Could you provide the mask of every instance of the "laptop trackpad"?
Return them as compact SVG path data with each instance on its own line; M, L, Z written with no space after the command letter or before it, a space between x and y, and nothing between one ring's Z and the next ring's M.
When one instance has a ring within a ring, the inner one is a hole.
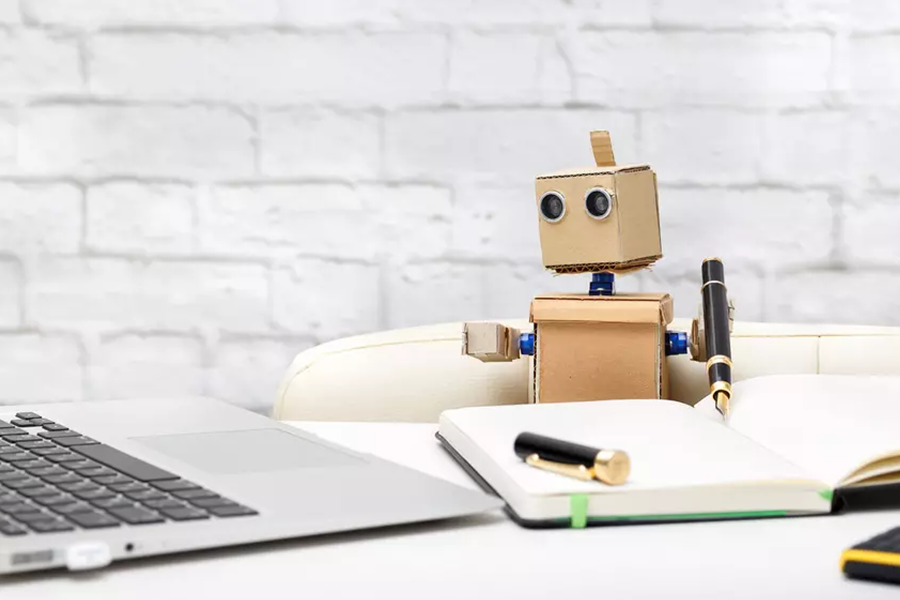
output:
M136 442L209 473L222 474L238 474L271 471L279 471L306 468L323 468L358 464L362 460L354 456L278 429L260 429L188 434L179 434L130 438Z

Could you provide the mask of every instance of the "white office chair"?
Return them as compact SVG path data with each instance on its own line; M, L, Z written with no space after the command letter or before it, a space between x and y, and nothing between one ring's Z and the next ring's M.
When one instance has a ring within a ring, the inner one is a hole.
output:
M459 407L524 403L529 401L529 358L509 363L484 363L461 354L462 322L380 332L336 340L300 353L287 371L278 392L273 416L286 420L435 422L442 410ZM900 328L827 325L795 325L735 322L732 339L735 380L768 374L807 373L900 375ZM693 405L709 392L703 363L692 362L687 355L669 357L671 394L673 398ZM532 326L525 320L507 320L502 322L527 331ZM690 330L690 321L675 319L670 330Z

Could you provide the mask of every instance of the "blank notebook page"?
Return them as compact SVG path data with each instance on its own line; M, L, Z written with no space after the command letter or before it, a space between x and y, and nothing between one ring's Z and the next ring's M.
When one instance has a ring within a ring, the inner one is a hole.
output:
M726 427L705 417L690 406L672 401L637 401L627 400L477 408L446 411L441 417L441 430L471 464L490 481L492 474L481 468L492 462L509 476L528 494L618 493L651 488L674 488L760 481L811 479L794 465ZM513 453L513 441L524 430L591 446L626 450L631 458L632 470L628 482L621 486L606 486L559 476L528 466ZM478 456L486 453L493 461L486 461Z
M835 486L847 475L865 463L884 454L900 451L900 378L823 375L786 375L762 377L735 383L728 426L793 462L815 477ZM701 412L710 414L711 400L707 398L697 405Z

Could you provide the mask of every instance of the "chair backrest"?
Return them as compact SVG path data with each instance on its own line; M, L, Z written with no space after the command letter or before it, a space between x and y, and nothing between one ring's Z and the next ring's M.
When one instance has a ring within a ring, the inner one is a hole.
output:
M521 360L509 363L483 363L461 354L461 322L396 330L336 340L298 354L284 377L276 401L274 417L284 420L435 422L442 410L456 407L523 403L529 401L530 360ZM900 328L820 325L791 325L736 322L732 336L735 381L765 374L810 373L900 375ZM709 392L704 366L683 355L669 358L671 394L674 399L694 405ZM675 319L669 329L689 331L689 321ZM507 320L502 323L527 330L531 324L522 320Z

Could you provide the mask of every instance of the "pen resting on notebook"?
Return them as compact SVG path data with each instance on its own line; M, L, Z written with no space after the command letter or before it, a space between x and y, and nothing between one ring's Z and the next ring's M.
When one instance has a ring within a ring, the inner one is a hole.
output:
M514 453L531 466L559 474L585 480L595 479L610 485L619 485L625 482L630 472L630 461L626 452L620 450L600 449L573 443L532 433L525 432L517 436L514 443Z

